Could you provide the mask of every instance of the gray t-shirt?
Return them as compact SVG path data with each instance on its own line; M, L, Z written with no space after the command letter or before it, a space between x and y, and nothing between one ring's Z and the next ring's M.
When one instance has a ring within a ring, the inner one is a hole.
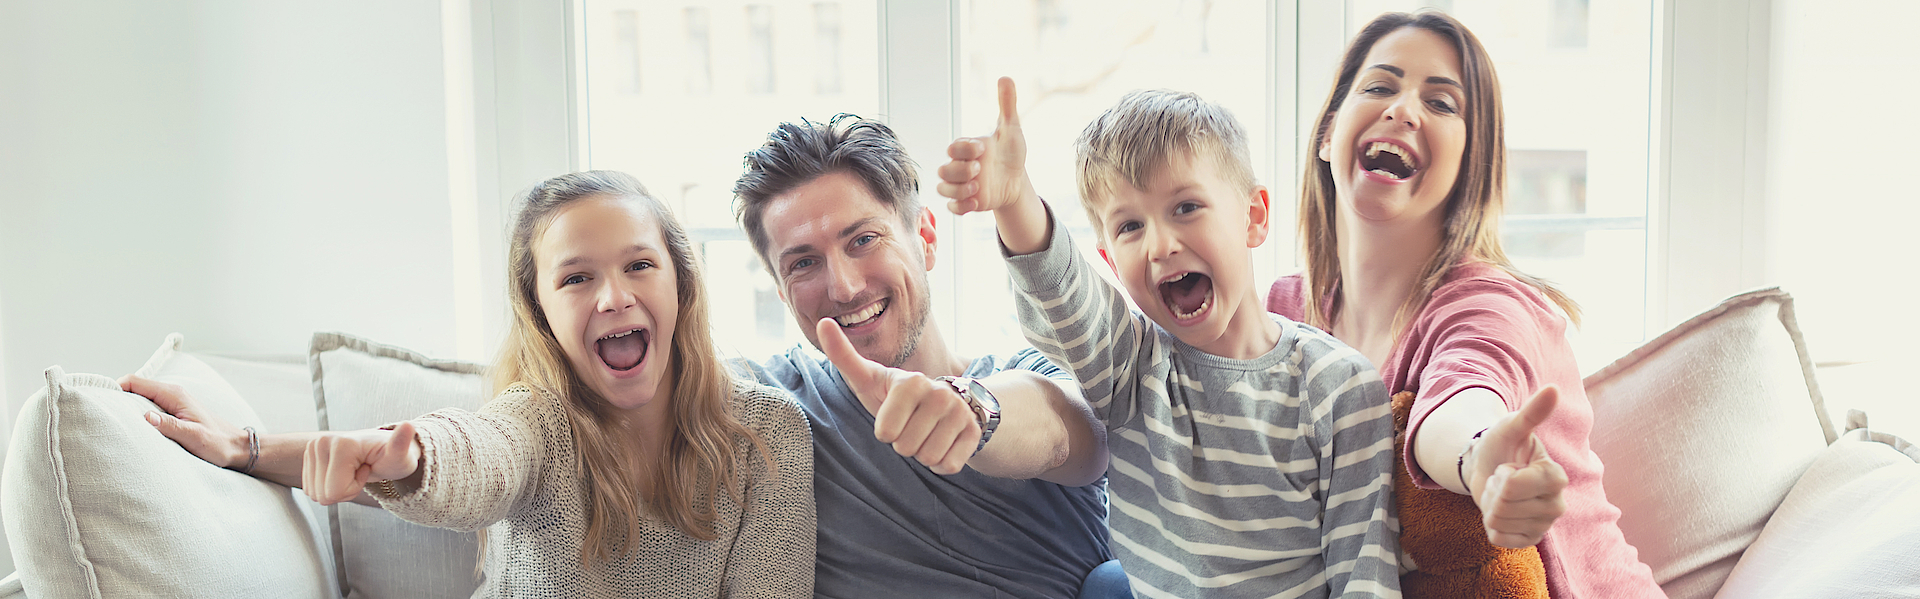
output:
M1020 320L1031 342L1054 362L1071 365L1089 403L1108 426L1112 549L1128 572L1136 597L1399 597L1396 522L1391 495L1391 470L1394 464L1391 411L1382 381L1366 358L1326 333L1276 316L1282 335L1273 350L1250 360L1225 359L1190 347L1128 306L1124 297L1075 254L1064 227L1055 224L1046 250L1008 259Z
M818 525L815 596L822 598L920 597L1047 598L1075 596L1089 571L1112 557L1107 545L1105 480L1083 487L1068 487L1040 480L1013 480L987 476L969 468L950 476L938 475L873 437L874 418L854 396L837 369L819 353L797 346L758 364L738 360L733 365L761 383L791 391L811 423L814 453L814 487ZM965 375L978 378L1011 368L1030 370L1061 381L1072 378L1030 348L1006 357L988 356L973 361Z

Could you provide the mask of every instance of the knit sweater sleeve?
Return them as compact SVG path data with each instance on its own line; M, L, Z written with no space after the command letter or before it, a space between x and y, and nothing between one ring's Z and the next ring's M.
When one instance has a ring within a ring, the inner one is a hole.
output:
M523 385L513 385L475 412L453 408L436 411L410 421L415 425L423 455L421 480L417 488L399 488L397 496L386 496L373 484L366 489L388 510L403 519L422 525L465 531L474 531L512 516L536 492L542 470L554 466L548 461L571 452L556 451L557 446L572 447L571 431L557 399Z
M783 393L764 386L741 384L735 388L742 401L742 420L759 435L770 455L746 450L751 444L742 439L740 475L746 480L740 527L727 573L726 598L812 598L816 551L816 517L813 490L813 457L809 423L796 403ZM772 457L772 469L768 468L766 457Z

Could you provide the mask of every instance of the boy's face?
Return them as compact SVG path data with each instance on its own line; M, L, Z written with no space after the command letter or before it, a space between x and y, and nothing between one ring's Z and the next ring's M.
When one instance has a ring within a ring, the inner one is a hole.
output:
M1152 320L1188 344L1212 354L1232 358L1252 358L1272 348L1247 343L1264 327L1265 314L1251 279L1250 248L1260 245L1267 235L1268 199L1263 186L1247 192L1224 179L1214 159L1178 151L1142 190L1118 181L1094 209L1100 218L1101 253L1138 307Z

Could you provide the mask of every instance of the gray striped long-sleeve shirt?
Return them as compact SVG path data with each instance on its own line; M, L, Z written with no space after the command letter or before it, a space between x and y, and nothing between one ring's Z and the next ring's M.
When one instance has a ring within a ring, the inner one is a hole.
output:
M1389 401L1379 375L1364 357L1323 331L1276 316L1283 334L1274 349L1252 360L1226 359L1189 347L1128 305L1120 292L1099 278L1073 250L1065 229L1056 222L1046 250L1008 258L1020 319L1029 341L1050 359L1074 372L1089 403L1109 427L1111 545L1140 597L1399 597L1397 526L1390 491L1394 455Z

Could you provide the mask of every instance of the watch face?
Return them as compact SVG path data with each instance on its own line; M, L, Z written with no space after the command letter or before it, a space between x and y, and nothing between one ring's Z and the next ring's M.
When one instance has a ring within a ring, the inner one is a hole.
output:
M980 403L983 408L996 415L1001 411L1001 407L995 396L977 379L966 378L969 392Z

